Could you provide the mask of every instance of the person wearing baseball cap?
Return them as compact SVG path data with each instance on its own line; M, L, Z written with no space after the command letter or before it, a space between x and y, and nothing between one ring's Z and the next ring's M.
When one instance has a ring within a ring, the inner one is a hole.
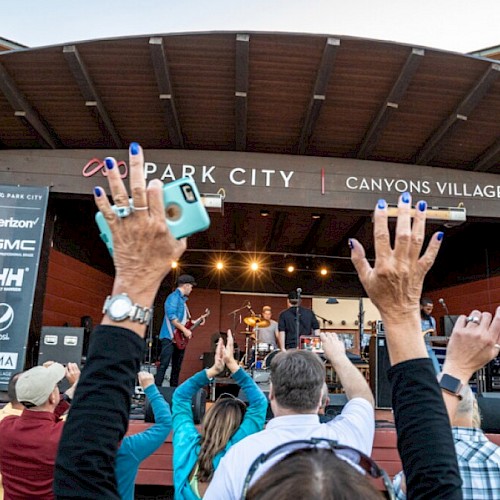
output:
M37 366L19 375L15 386L16 398L25 408L19 417L9 416L0 421L0 466L3 476L3 484L6 498L54 498L52 488L55 460L64 422L60 417L67 411L81 371L75 363L69 363L66 368L60 363L47 362L42 366ZM71 385L62 399L59 392L58 384L66 376Z
M191 324L189 310L186 304L189 296L193 289L197 284L195 278L188 274L181 274L177 280L177 288L167 298L164 305L165 313L161 328L159 337L161 344L160 365L158 368L155 380L156 385L161 386L163 382L167 368L172 360L172 366L170 378L170 387L177 387L179 384L179 377L186 347L179 344L179 338L186 343L192 337ZM203 318L200 324L204 323ZM176 334L178 339L176 344Z

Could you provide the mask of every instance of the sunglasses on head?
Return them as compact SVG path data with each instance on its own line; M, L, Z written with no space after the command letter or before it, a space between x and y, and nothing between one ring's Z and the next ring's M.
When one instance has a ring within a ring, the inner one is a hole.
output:
M265 453L260 454L254 461L250 467L244 482L241 500L245 499L251 482L257 471L265 462L282 455L281 460L292 453L308 449L325 449L329 450L339 458L346 461L361 473L376 479L381 478L387 491L389 500L395 500L395 495L393 485L387 473L376 464L371 458L360 451L348 446L340 445L335 441L324 438L313 438L306 440L299 440L287 442L276 447Z
M229 399L231 399L237 402L244 412L246 410L247 406L242 400L234 396L233 394L229 393L222 393L216 400L216 402L220 400Z

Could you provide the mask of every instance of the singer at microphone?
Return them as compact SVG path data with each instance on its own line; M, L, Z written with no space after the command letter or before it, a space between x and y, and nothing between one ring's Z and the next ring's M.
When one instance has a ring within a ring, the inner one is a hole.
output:
M302 288L298 288L289 293L287 303L288 308L281 313L278 320L279 338L279 348L283 350L297 348L298 347L298 340L300 336L304 336L319 335L320 327L318 320L312 310L304 307L299 302L299 297L302 292ZM297 333L297 313L299 318L298 324L299 330Z
M436 320L431 314L433 310L433 301L428 298L422 297L420 301L421 325L421 329L424 336L425 343L428 354L433 364L436 374L440 374L441 368L432 347L431 342L431 336L437 334L436 324Z

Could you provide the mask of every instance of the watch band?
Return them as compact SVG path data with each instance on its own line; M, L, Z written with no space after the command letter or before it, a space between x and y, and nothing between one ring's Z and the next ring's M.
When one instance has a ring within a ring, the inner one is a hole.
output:
M129 315L129 319L132 321L138 322L141 324L146 324L147 327L150 322L152 317L153 309L149 308L143 307L137 304L134 304L131 309Z
M437 376L437 378L440 388L448 393L457 397L461 400L464 398L468 390L468 385L461 382L461 380L448 374L440 372Z
M123 293L115 295L107 295L102 312L107 315L114 321L121 321L128 320L148 326L152 317L153 309L151 308L141 306L136 303L132 303L127 293ZM130 306L128 311L125 311L123 315L119 317L114 317L110 312L110 308L115 300L119 300L120 299L125 300L129 302Z

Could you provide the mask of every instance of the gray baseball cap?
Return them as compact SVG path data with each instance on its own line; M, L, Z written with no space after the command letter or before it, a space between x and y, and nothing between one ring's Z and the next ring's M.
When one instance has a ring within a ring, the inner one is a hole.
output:
M65 368L62 364L54 363L47 367L41 366L37 366L21 374L16 384L16 390L17 400L22 403L30 403L36 406L42 405L48 400L50 395L53 391L59 381L63 379L65 375Z

